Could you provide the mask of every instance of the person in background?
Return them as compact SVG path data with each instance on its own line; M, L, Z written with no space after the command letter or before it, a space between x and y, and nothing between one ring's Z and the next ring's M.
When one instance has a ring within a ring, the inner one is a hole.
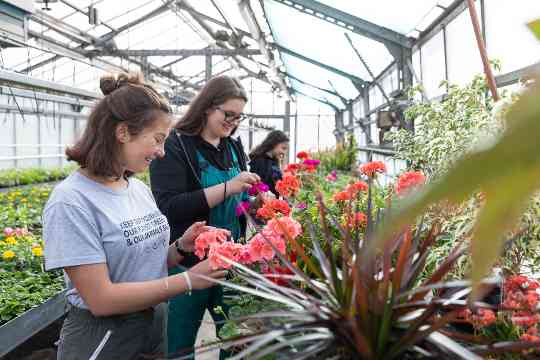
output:
M249 164L251 172L258 174L261 178L262 182L268 185L272 193L277 197L279 197L279 195L275 188L276 182L282 178L281 166L280 165L289 149L289 138L285 133L279 130L274 130L269 133L263 141L263 142L254 148L249 155L251 160Z
M246 157L241 142L232 138L239 125L247 117L243 112L248 99L242 86L237 79L226 76L219 76L210 80L190 104L185 114L177 123L165 143L165 156L153 162L150 166L151 187L159 208L167 218L171 226L173 238L184 232L192 222L206 221L208 225L228 229L235 241L245 236L246 220L244 216L236 216L235 209L240 202L248 198L246 191L254 184L260 181L260 177L247 171ZM223 290L220 285L210 289L193 292L191 296L183 295L177 296L169 302L168 335L168 348L170 357L193 347L205 310L208 310L216 322L224 320L224 316L215 310L218 305L227 313L227 308L223 301ZM185 258L182 265L191 266L200 260L192 254ZM181 268L172 268L169 273L174 274L182 272ZM217 329L221 327L223 323L217 323ZM225 353L221 351L221 358L225 357Z
M214 283L201 279L197 274L218 278L226 276L224 271L212 271L207 261L201 262L182 274L167 277L167 267L176 266L184 257L177 251L177 247L194 250L194 237L210 228L200 221L188 227L170 243L170 232L167 220L160 212L148 187L131 175L145 171L150 163L164 154L164 143L172 123L171 110L166 100L149 85L145 84L140 74L123 74L101 77L100 84L104 96L91 112L84 134L76 144L66 150L67 158L80 164L80 168L55 187L44 209L43 218L44 257L46 270L60 268L64 270L67 290L66 295L70 309L62 327L57 356L59 360L118 359L138 359L144 355L154 356L165 351L166 307L163 303L173 296L193 290L211 287Z

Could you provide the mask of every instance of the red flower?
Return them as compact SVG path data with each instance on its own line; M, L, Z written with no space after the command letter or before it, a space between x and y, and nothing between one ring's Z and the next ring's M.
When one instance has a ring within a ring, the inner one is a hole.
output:
M517 326L528 327L535 326L539 321L539 315L526 311L515 311L511 318L512 323Z
M285 172L288 172L294 174L301 169L301 165L296 163L291 163L293 164L288 164L285 170Z
M256 217L264 219L270 219L274 217L275 215L274 211L271 208L264 206L260 208L259 208L256 213Z
M491 325L492 323L496 321L496 317L494 312L492 310L488 309L480 308L476 313L471 315L470 317L471 321L476 328L479 328Z
M379 161L375 161L373 162L369 162L360 166L359 171L363 174L369 177L374 177L376 173L384 173L387 171L386 167L384 163Z
M346 201L351 200L352 196L352 195L350 192L346 191L340 191L342 192L338 192L333 195L333 200L336 202L342 202Z
M528 278L527 276L521 275L513 275L506 280L504 284L504 291L509 292L523 290L536 290L540 288L540 283L533 279Z
M262 268L263 273L269 280L278 285L283 286L288 284L287 280L280 277L280 275L291 275L294 273L285 265L281 265L274 261L272 264L273 268L265 264Z
M349 229L355 229L363 227L367 224L367 216L363 213L358 211L355 215L351 216L347 216L348 218L347 225Z
M288 204L285 200L273 199L269 201L265 201L264 206L257 210L257 217L265 219L270 219L275 217L278 213L284 216L288 216L290 214L291 210Z
M297 154L297 158L302 159L307 159L309 158L309 154L305 151L301 151Z
M300 180L293 175L289 175L285 174L283 178L276 183L276 189L281 196L288 197L294 197L300 189Z
M399 176L396 187L396 193L400 195L407 193L414 188L424 184L426 179L424 175L420 172L406 172Z
M353 197L357 195L357 193L362 192L367 192L368 188L368 184L363 181L358 181L354 183L347 186L346 191L350 193Z

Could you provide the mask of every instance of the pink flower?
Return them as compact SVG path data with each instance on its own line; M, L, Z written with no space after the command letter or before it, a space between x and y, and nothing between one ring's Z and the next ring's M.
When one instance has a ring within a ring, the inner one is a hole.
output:
M251 253L251 250L249 245L243 245L239 251L238 262L242 264L250 264L254 262L255 262Z
M10 228L12 227L7 227L5 228L4 229L4 235L7 237L12 236L14 233L14 229Z
M26 236L30 234L30 232L25 228L16 228L15 230L15 234L18 236Z
M274 251L272 247L269 242L265 240L265 236L259 233L254 236L248 243L251 256L253 261L267 260L271 260L274 256Z
M211 245L208 256L210 263L211 268L215 270L220 268L225 269L229 269L232 265L224 260L222 259L225 258L237 262L238 262L242 246L243 245L235 243L228 241L221 243L215 243Z
M277 236L289 237L293 239L299 236L302 232L302 228L300 224L295 220L290 217L282 217L280 218L275 218L270 220L263 230L264 234L270 237Z
M237 206L235 210L235 213L237 217L243 216L245 212L248 212L250 205L249 201L241 201Z
M224 243L227 239L227 231L220 229L214 229L201 233L195 240L195 255L199 257L199 259L203 259L206 254L206 250L211 247L211 245L218 243Z

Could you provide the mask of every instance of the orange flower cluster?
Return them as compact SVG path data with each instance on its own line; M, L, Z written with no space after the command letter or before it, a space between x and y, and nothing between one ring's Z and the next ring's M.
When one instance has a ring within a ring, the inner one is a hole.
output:
M369 162L360 166L359 171L363 174L369 177L373 177L378 173L386 173L387 169L384 163L380 161L376 161L372 162Z
M407 193L414 188L415 188L424 184L426 179L423 173L419 172L406 172L399 176L396 187L396 192L399 196Z
M336 202L343 202L352 200L357 197L358 194L362 192L367 192L369 186L363 181L357 181L357 182L350 184L342 191L338 192L333 195L333 200Z
M288 174L286 173L281 180L276 183L276 189L281 196L288 197L295 197L299 190L301 185L300 181L297 177L292 174Z
M269 201L265 201L263 207L259 208L256 215L258 217L267 220L274 218L277 214L281 214L284 216L289 216L291 210L287 202L283 200L273 199Z
M297 158L298 158L302 161L298 163L293 163L288 165L285 170L285 173L289 173L295 175L300 171L304 171L308 173L313 173L317 171L317 168L320 164L320 160L311 159L309 153L302 151L297 154Z
M360 212L355 213L357 214L346 215L346 223L342 226L350 230L355 229L362 228L366 226L367 224L367 217L364 213Z

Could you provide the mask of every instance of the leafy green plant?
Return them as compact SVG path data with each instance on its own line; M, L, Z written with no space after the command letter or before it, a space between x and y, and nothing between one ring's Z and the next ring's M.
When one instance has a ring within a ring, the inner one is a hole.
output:
M477 75L466 87L461 87L444 83L443 86L448 86L448 93L441 102L418 102L407 109L405 113L407 120L415 124L415 132L403 129L387 133L385 138L392 141L397 152L396 157L407 161L411 169L421 170L432 178L437 177L448 171L459 157L471 149L471 144L477 144L480 140L484 142L500 133L504 125L501 116L494 116L494 112L499 113L504 112L505 106L510 102L514 101L516 94L503 94L503 98L497 105L487 95L487 85L484 76Z
M428 187L427 190L394 214L373 249L382 249L386 238L394 231L411 221L427 209L430 205L446 200L456 203L460 203L480 191L483 195L485 203L479 212L471 242L472 266L472 278L475 284L479 283L483 276L488 272L500 253L505 235L515 226L532 196L538 188L538 179L540 175L540 157L536 156L537 140L540 134L540 104L537 100L540 95L540 89L536 85L521 96L507 112L507 129L497 142L491 146L467 155L456 164L451 171L442 176L440 180Z
M356 164L356 154L358 151L356 141L353 135L351 135L345 140L343 144L338 143L334 149L324 150L318 152L312 155L321 161L320 168L322 172L327 174L334 170L345 172L350 172Z
M48 273L41 272L37 273L26 270L25 271L5 272L0 271L0 325L20 315L30 309L41 304L63 289L63 278L58 272Z
M72 165L61 168L48 169L38 168L14 169L4 170L0 171L0 188L22 185L27 185L60 180L66 177L77 168Z

